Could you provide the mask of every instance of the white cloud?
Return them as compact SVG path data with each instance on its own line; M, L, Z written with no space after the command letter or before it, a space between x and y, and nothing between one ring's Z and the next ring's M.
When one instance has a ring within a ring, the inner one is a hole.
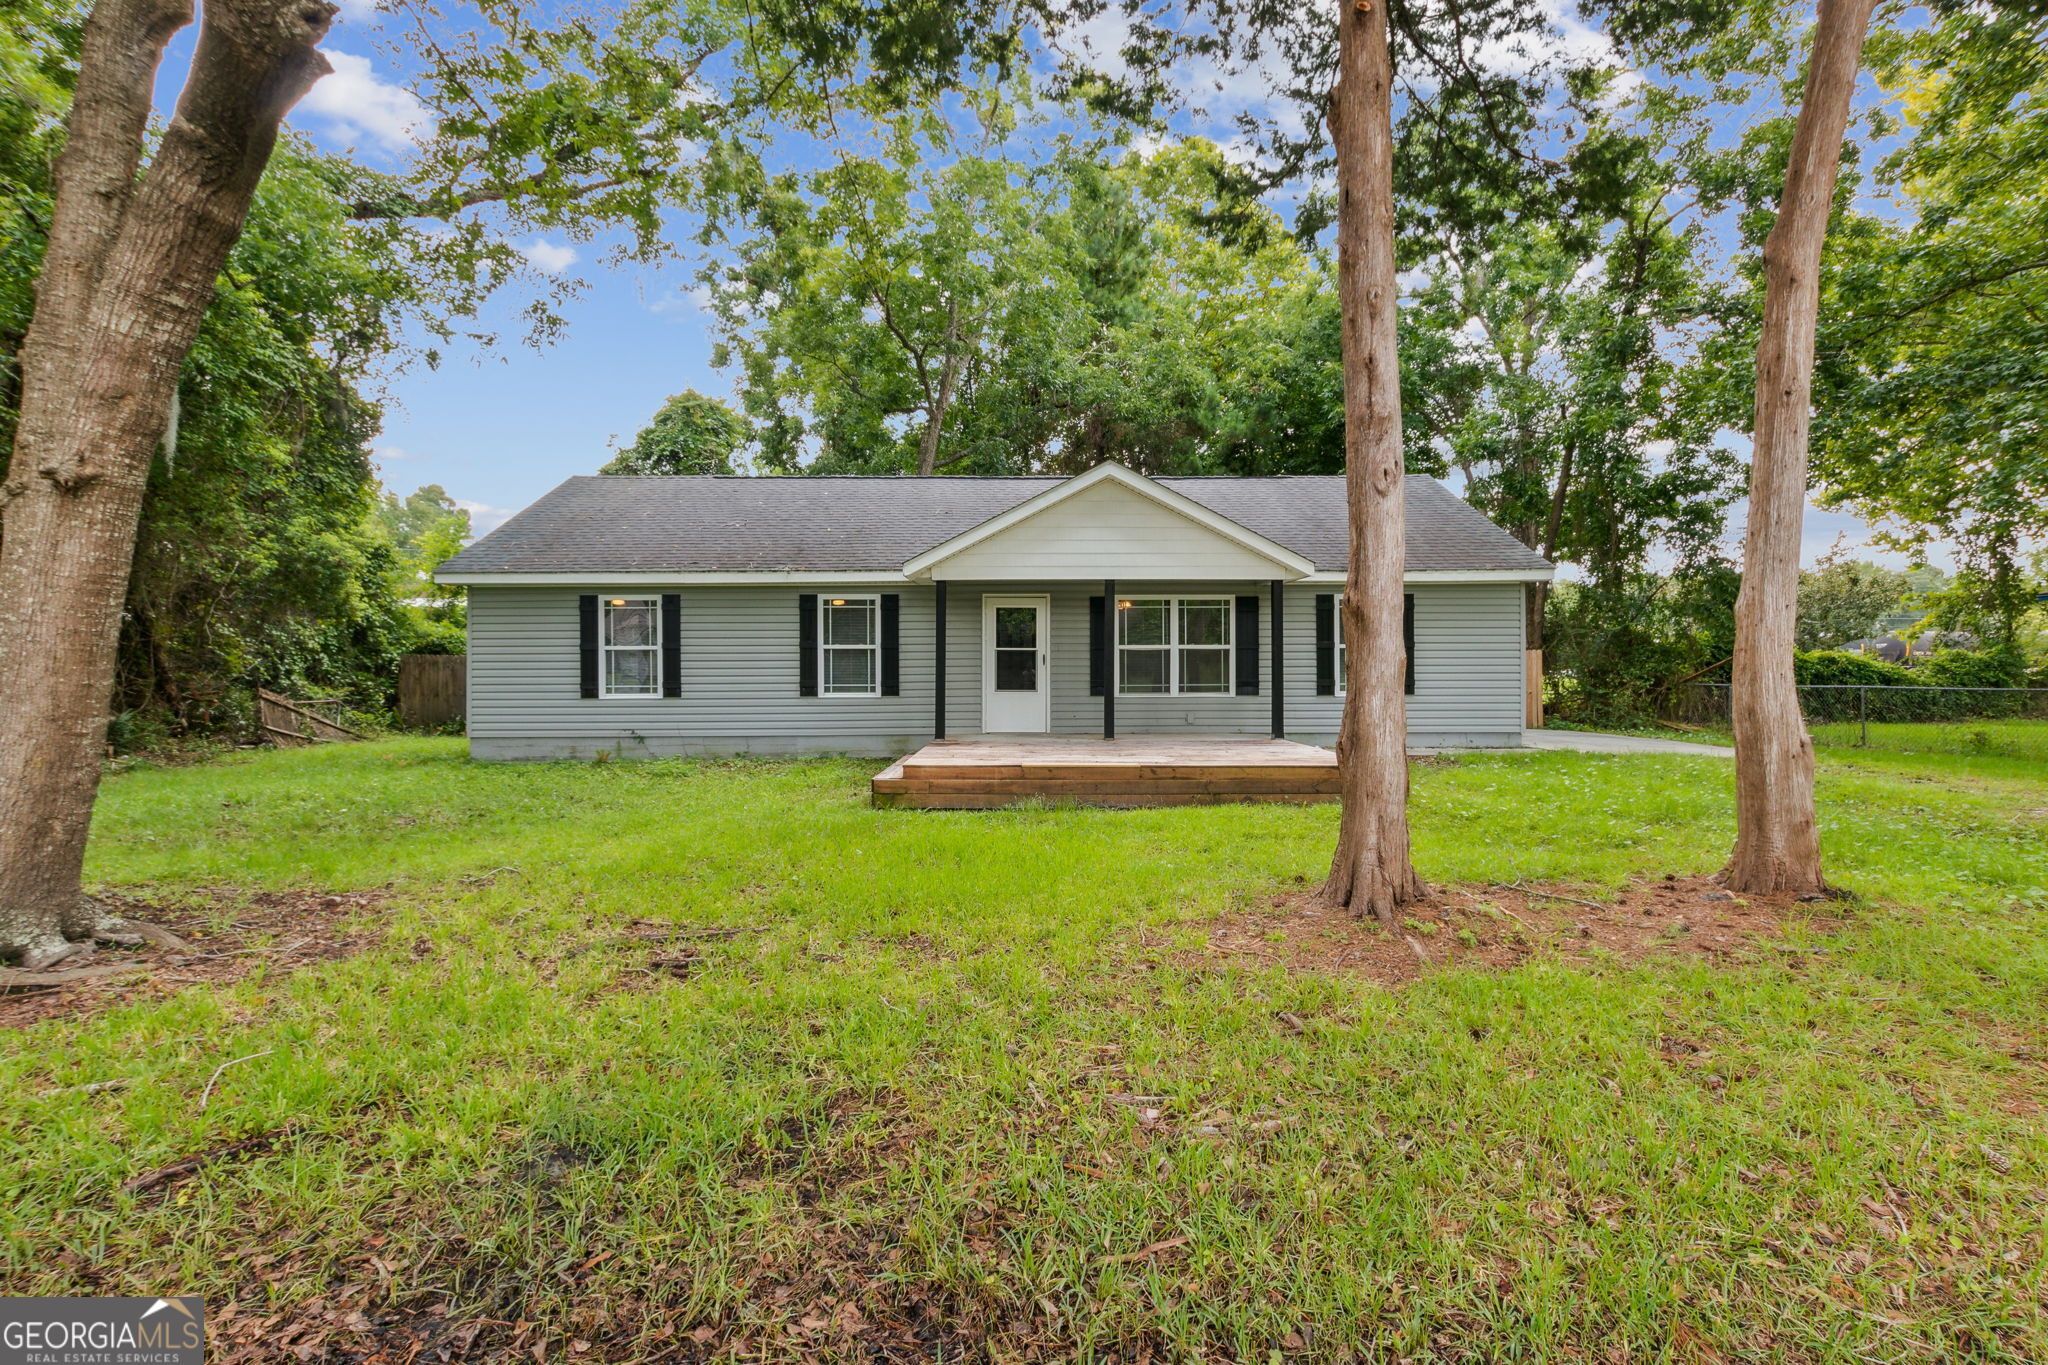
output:
M335 70L316 84L298 107L299 112L323 118L342 136L371 141L389 150L403 150L419 142L430 119L424 106L408 89L383 82L374 71L370 59L341 49L323 49Z
M377 446L372 452L372 459L381 466L390 463L400 463L421 461L429 457L409 452L398 446Z
M651 291L643 286L641 293L641 302L648 311L657 315L690 317L712 314L713 292L702 284L675 288L657 288Z
M1164 150L1177 144L1180 139L1148 132L1142 133L1130 141L1129 148L1132 155L1141 160L1149 159Z
M581 258L575 247L565 244L558 245L542 239L537 239L520 250L529 263L537 269L548 274L560 274Z
M469 513L473 532L479 536L496 529L519 510L494 507L487 504L457 498L452 500L457 507Z

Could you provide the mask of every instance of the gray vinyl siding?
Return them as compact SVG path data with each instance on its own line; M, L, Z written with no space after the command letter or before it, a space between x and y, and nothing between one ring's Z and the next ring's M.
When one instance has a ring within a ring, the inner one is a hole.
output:
M1519 747L1524 722L1524 587L1520 582L1455 584L1412 584L1408 590L1415 596L1415 689L1406 706L1410 743L1419 747ZM1341 720L1342 696L1315 696L1315 596L1338 591L1338 585L1292 585L1287 592L1287 677L1289 737L1311 743L1333 743Z
M578 695L578 588L473 586L469 593L469 729L473 754L482 758L837 753L892 757L915 749L933 737L935 588L914 584L877 588L850 581L843 588L775 586L681 587L682 635L682 698L584 700ZM1416 693L1407 700L1411 741L1419 745L1518 745L1523 699L1522 584L1416 584ZM954 583L948 589L947 732L963 737L981 731L982 596L1042 591L1051 598L1052 730L1062 734L1100 734L1103 699L1089 695L1088 606L1101 584ZM900 695L893 697L798 696L798 594L891 591L900 597ZM1270 584L1262 582L1196 585L1118 581L1118 596L1257 596L1260 604L1259 695L1118 697L1115 709L1119 734L1266 735L1271 722ZM1285 590L1288 736L1317 744L1335 741L1342 698L1315 696L1314 597L1335 587L1296 583ZM657 593L626 578L605 592Z
M881 589L850 582L842 588L738 587L642 588L624 579L605 593L681 592L681 698L583 699L579 692L578 590L547 587L472 587L469 591L470 707L468 724L472 753L481 758L590 757L602 751L622 757L686 754L904 753L932 737L934 589L913 584ZM798 591L855 594L890 591L900 596L900 695L892 697L799 696Z

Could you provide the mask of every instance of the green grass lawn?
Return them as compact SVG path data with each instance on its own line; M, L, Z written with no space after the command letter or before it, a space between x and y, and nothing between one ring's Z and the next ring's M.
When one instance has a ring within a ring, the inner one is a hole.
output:
M471 765L457 740L413 740L262 754L112 777L102 795L88 875L112 889L392 888L379 947L346 960L0 1034L0 1217L7 1293L200 1293L277 1333L328 1322L327 1359L373 1359L388 1319L451 1324L437 1346L511 1359L1041 1359L1779 1361L2048 1359L2043 1274L2048 1217L2048 769L2016 762L1983 771L1929 755L1826 752L1820 798L1830 876L1861 896L1840 933L1742 965L1537 959L1511 972L1441 969L1396 990L1350 976L1204 961L1205 924L1320 875L1336 830L1334 809L1275 806L956 813L869 810L866 765L842 762ZM1730 766L1712 759L1534 753L1415 768L1416 861L1430 880L1569 882L1591 898L1636 876L1713 871L1732 838ZM743 931L689 940L704 961L686 980L646 971L648 948L618 942L635 919ZM120 1182L177 1158L280 1129L276 1146L154 1193L122 1194ZM119 1090L42 1092L119 1079Z
M1901 723L1873 721L1862 727L1853 721L1812 724L1811 729L1817 745L1928 757L1950 757L1971 760L2009 760L2014 771L2048 771L2048 719L1973 718L1943 721Z

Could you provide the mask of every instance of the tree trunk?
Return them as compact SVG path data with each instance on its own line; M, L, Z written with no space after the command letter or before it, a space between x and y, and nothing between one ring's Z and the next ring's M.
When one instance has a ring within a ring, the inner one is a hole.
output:
M1755 426L1742 583L1737 604L1732 686L1738 835L1723 880L1733 890L1748 893L1824 891L1814 797L1814 753L1799 707L1793 668L1799 558L1808 467L1808 444L1821 260L1848 116L1874 0L1820 0L1813 49L1777 220L1765 244L1766 298L1756 364Z
M1545 558L1555 561L1561 534L1564 508L1569 494L1575 456L1576 438L1568 436L1563 443L1558 473L1552 493L1542 541L1537 547ZM1545 615L1550 584L1537 582L1530 584L1525 599L1525 649L1542 652L1546 647ZM1565 420L1566 414L1560 412L1560 421Z
M957 300L950 300L948 327L944 337L945 353L938 390L931 402L927 425L921 437L918 460L917 475L925 478L935 474L938 462L938 452L945 418L952 402L964 360L960 352L959 306Z
M1398 303L1393 234L1391 78L1384 0L1351 0L1340 12L1340 71L1329 114L1339 178L1338 249L1350 549L1347 586L1340 603L1348 655L1347 691L1338 751L1343 805L1338 843L1323 899L1392 924L1400 906L1422 899L1427 891L1411 865L1407 811L1403 574L1405 558L1404 473L1396 328Z
M316 48L335 11L325 0L209 0L186 86L147 172L138 178L155 76L166 42L193 17L181 0L98 0L87 22L66 147L56 166L50 242L20 363L22 404L7 480L0 488L0 730L0 956L36 966L95 929L99 912L81 893L81 871L114 680L116 647L143 491L152 454L165 433L176 381L289 107L329 68Z

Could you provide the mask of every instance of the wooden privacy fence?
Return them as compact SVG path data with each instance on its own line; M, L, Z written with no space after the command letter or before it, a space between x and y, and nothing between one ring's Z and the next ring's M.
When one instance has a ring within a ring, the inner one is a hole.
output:
M436 655L414 654L401 657L398 678L398 702L401 721L411 728L435 728L462 720L466 713L466 689L467 659L465 655Z
M294 700L260 687L257 691L259 724L265 740L274 745L287 747L326 742L361 740L363 736L341 725L331 717L345 703L344 699Z

